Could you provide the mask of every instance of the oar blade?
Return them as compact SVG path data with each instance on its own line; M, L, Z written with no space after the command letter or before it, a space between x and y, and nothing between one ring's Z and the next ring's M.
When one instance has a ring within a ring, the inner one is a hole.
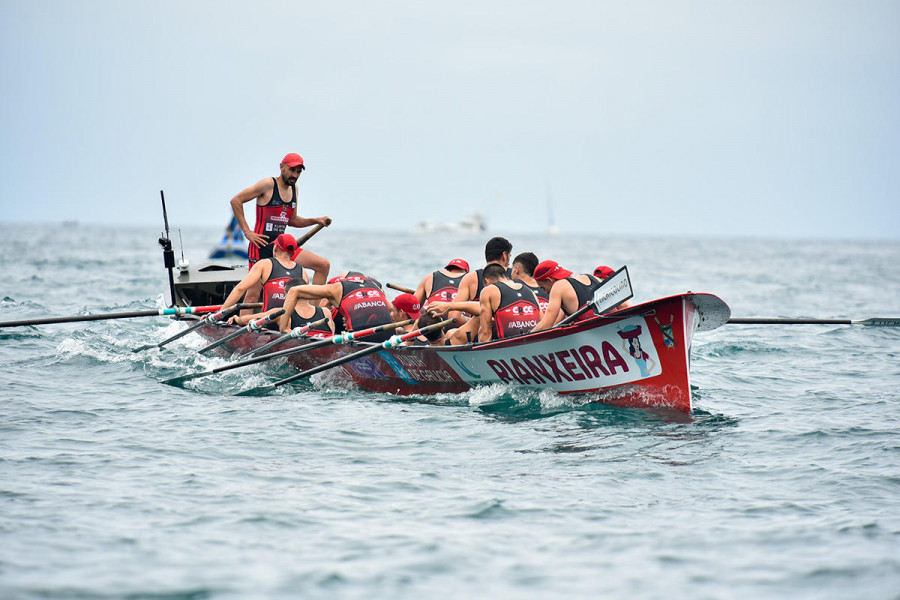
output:
M198 378L214 374L216 371L202 371L204 372L192 373L164 380L160 383L177 387L181 387L182 384L188 381Z
M276 389L276 386L270 384L248 389L234 394L237 396L242 396L259 397L264 396Z
M900 326L900 318L871 318L860 321L854 321L853 324L859 324L867 326Z

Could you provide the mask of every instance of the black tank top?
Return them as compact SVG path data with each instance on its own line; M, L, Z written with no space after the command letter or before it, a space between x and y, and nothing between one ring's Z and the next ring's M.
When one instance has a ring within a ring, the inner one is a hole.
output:
M476 270L478 286L476 292L475 297L469 300L480 300L480 295L485 286L485 283L483 273L484 269L478 269ZM511 268L507 268L506 273L510 280L512 276L511 272Z
M593 282L589 285L585 285L573 277L566 278L567 280L572 286L576 294L579 309L592 300L594 292L603 282L591 274L587 274L587 277ZM591 309L593 314L597 314L595 310ZM587 317L591 316L589 313Z
M295 310L291 316L291 328L303 327L309 323L317 321L326 317L326 313L322 307L316 306L314 314L308 318L301 317ZM327 323L311 328L305 335L315 337L331 337L333 334Z
M537 300L529 287L523 284L519 290L513 289L501 281L495 284L501 295L500 302L493 316L492 338L498 339L521 335L530 332L538 323L540 316L540 311Z
M297 276L298 272L302 274L303 269L299 263L295 263L295 267L290 269L285 268L276 258L272 257L268 259L272 265L272 269L268 278L263 284L263 312L275 308L283 306L285 299L285 295L284 286L288 281Z
M424 305L434 301L449 302L453 301L458 293L459 284L464 274L458 276L450 277L439 270L432 273L432 288L424 303Z
M512 281L522 284L533 292L540 308L542 313L545 312L549 303L549 294L544 289L539 286L531 286L521 280L516 279Z
M253 232L267 236L269 242L264 246L258 249L252 242L248 248L251 266L260 259L273 257L274 240L281 234L285 232L288 223L296 209L296 184L291 185L291 199L286 202L280 197L277 180L273 176L273 193L269 203L264 206L256 205L256 220Z

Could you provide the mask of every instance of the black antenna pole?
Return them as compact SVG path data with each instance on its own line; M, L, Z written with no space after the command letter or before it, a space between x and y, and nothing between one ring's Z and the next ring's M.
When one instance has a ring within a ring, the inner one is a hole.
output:
M170 307L174 307L175 303L175 291L173 269L175 266L175 258L171 241L169 238L169 227L165 202L164 194L163 190L160 191L161 197L165 228L165 236L159 238L158 242L163 249L164 265L168 272L168 276L171 296L171 303Z

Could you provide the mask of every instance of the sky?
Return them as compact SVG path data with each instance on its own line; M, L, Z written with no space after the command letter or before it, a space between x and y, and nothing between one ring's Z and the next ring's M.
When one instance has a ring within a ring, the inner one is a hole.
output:
M276 175L283 155L300 152L308 167L298 183L301 216L329 216L346 229L409 229L422 220L454 222L480 210L492 231L546 231L551 216L562 232L897 240L900 231L900 1L614 1L457 0L453 2L384 1L174 1L0 0L0 177L2 181L2 222L73 222L161 226L160 189L165 191L171 226L226 225L232 196L263 178Z

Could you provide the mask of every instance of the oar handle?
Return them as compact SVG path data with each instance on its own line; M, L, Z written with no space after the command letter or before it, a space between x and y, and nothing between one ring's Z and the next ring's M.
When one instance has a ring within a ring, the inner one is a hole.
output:
M317 224L313 229L308 232L302 237L297 239L297 247L301 247L312 237L327 225L331 225L331 219L326 219L326 225L321 224Z
M340 336L340 339L335 341L336 344L346 343L381 332L391 328L404 327L413 323L415 320L409 319L403 321L391 323L363 330L347 332L345 332Z
M390 283L386 283L385 286L392 289L405 293L414 294L415 290L402 286L395 284Z

